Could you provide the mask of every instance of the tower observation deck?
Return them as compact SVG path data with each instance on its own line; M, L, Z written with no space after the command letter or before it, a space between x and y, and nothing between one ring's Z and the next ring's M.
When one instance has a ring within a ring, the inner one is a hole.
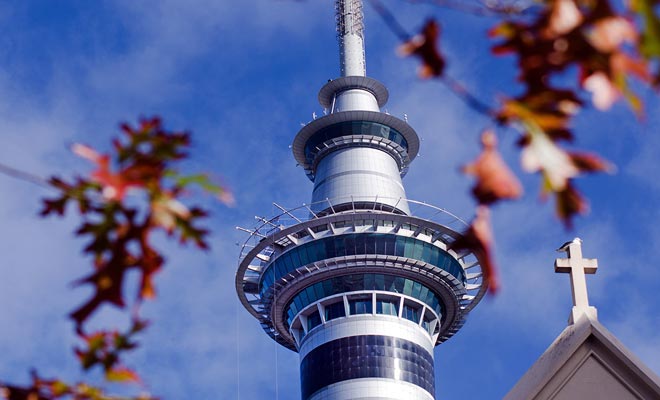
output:
M419 137L407 122L380 111L389 98L384 84L366 76L364 49L363 9L361 0L336 0L336 13L341 75L321 88L317 99L329 113L305 125L295 137L292 146L294 156L314 185L311 202L292 209L273 204L282 212L270 219L258 217L259 222L242 247L236 279L236 288L241 302L276 342L300 354L302 400L346 400L350 399L427 400L435 398L433 348L456 333L462 326L469 311L480 301L486 290L479 259L470 252L457 253L449 248L466 224L447 211L428 204L407 199L401 179L419 150Z

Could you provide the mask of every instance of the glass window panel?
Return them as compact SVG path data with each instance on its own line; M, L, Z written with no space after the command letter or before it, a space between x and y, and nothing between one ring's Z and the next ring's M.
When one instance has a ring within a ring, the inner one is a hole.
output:
M395 277L393 283L393 291L399 293L403 293L405 282L406 281L404 278L400 277Z
M405 244L404 257L413 258L414 258L414 256L415 244L416 244L414 239L406 237L405 240Z
M355 255L356 253L356 246L355 239L354 235L346 235L344 238L345 253L343 254L348 255Z
M299 295L301 299L302 302L305 306L309 304L310 302L308 298L306 290L303 290ZM303 308L305 307L300 307Z
M377 300L377 308L376 312L379 314L398 316L398 308L399 302L395 299L388 299L386 300Z
M369 236L365 236L365 254L375 254L376 246L376 242L377 238L372 235L367 235Z
M413 281L409 280L406 279L404 283L403 293L409 296L413 295L412 294L412 289Z
M374 288L377 290L385 290L385 279L384 275L379 274L375 274L377 275L374 275Z
M349 300L349 309L351 315L364 314L372 314L372 301L371 297L362 297L358 298Z
M397 236L395 240L396 240L394 255L399 256L404 256L405 248L405 238Z
M345 310L343 301L333 303L325 306L325 317L326 321L328 321L336 318L345 317Z
M307 295L308 300L308 304L310 304L319 299L315 297L317 296L316 295L313 286L312 286L305 288L305 291Z
M307 315L307 327L308 331L320 325L321 325L322 321L318 311L314 311L311 315Z
M323 252L323 256L334 256L336 251L335 246L336 238L334 237L330 237L330 238L322 240Z
M373 274L365 274L364 277L364 289L367 290L374 290L376 289L375 280L375 275Z
M386 251L386 241L384 235L375 235L375 254L387 254Z
M287 274L288 270L283 262L278 262L280 263L277 263L274 269L274 272L278 279Z
M418 282L413 282L413 286L411 296L418 299L420 298L420 294L421 288L422 285Z
M420 291L419 295L417 298L426 303L428 303L428 299L429 289L425 286L422 285Z
M301 265L305 265L311 262L309 256L308 258L308 253L307 248L310 246L302 246L298 248Z
M286 272L287 271L289 271L293 269L293 264L290 256L290 252L287 252L281 256L283 264L284 264ZM277 277L279 278L278 279L282 276L281 275Z
M334 244L334 253L328 253L329 255L332 254L335 256L341 256L346 255L346 253L345 244L342 236L338 236L340 237L334 237L332 241Z
M295 297L294 302L295 303L298 310L299 311L303 309L304 307L301 296L300 297L299 295Z
M364 235L352 235L354 239L355 243L355 254L365 254L366 248L366 236Z
M433 249L435 250L431 252L431 255L429 259L429 263L436 266L439 266L440 253L439 249Z
M299 254L300 253L299 249L295 249L289 252L289 253L293 267L289 270L291 271L301 266L302 265Z
M391 275L384 275L385 289L385 290L393 292L396 292L394 285L394 283L395 277Z
M431 244L423 243L423 249L421 259L427 262L430 262L431 258L431 255L433 252Z
M326 297L327 296L337 293L333 290L332 280L326 280L322 282L323 290L323 291Z
M314 290L316 299L321 299L327 296L326 292L324 290L322 282L320 282L313 285Z
M420 315L419 310L417 307L407 304L404 304L404 306L402 314L403 318L404 318L416 323L419 323L419 319Z
M422 259L422 256L425 242L415 241L413 239L414 245L414 249L413 258L420 260Z

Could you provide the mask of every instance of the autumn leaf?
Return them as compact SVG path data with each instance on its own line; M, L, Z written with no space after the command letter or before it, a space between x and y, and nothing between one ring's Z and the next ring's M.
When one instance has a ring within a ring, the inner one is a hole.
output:
M170 194L164 193L164 194L154 199L151 204L152 214L151 212L152 223L156 226L163 227L169 234L173 233L176 226L176 219L182 219L184 220L190 218L190 213L189 209Z
M105 375L106 379L111 382L124 383L132 382L135 383L139 383L140 379L136 372L124 367L114 368L107 371Z
M131 327L124 333L114 330L103 330L87 334L82 332L78 335L82 340L82 345L75 348L75 352L84 370L88 370L97 366L103 369L107 380L115 382L139 382L141 378L132 370L127 368L121 364L121 358L123 354L136 348L137 344L134 337L147 326L147 322L139 319L133 319Z
M579 26L584 20L584 16L577 6L574 0L557 0L550 3L552 4L546 34L549 36L554 37L568 33Z
M590 153L576 152L570 152L569 155L574 165L582 172L601 172L612 173L616 170L615 166L595 154Z
M608 110L621 95L621 93L604 72L599 71L592 74L585 79L582 86L587 90L592 93L592 101L595 107L601 111Z
M489 294L495 294L499 288L499 282L492 249L494 245L493 237L490 220L490 212L487 206L482 205L477 207L476 216L466 231L460 237L450 244L449 248L455 251L468 250L474 253L477 257L480 263L483 274L483 282L488 288Z
M122 200L126 192L132 187L138 187L144 184L134 176L135 180L129 181L127 171L116 173L111 172L110 167L110 156L106 154L101 154L92 148L82 144L73 144L72 151L81 157L93 162L97 165L97 169L90 174L93 181L101 185L103 197L107 200Z
M572 229L572 220L575 215L587 213L589 208L588 205L580 193L575 189L570 180L563 190L559 191L556 196L556 207L558 216L563 222L567 229Z
M232 193L225 186L212 183L204 173L182 177L176 169L176 163L186 158L191 136L186 132L171 132L163 129L160 118L141 119L136 126L121 124L121 137L113 139L113 153L104 154L86 145L77 144L72 147L74 153L94 163L97 167L86 177L78 177L70 183L58 178L51 178L49 182L59 192L59 196L44 200L42 215L64 215L68 203L76 203L83 219L75 234L88 239L83 252L93 257L93 272L75 282L76 285L90 285L95 293L83 304L71 313L77 330L82 331L83 324L101 305L108 304L121 308L127 304L123 291L125 275L134 269L140 273L140 285L136 298L136 302L155 297L154 277L164 264L164 258L153 245L151 237L154 231L161 230L185 243L191 241L203 249L209 248L205 238L209 231L197 224L208 214L203 208L185 205L180 196L193 184L213 194L226 204L233 201ZM126 193L133 189L138 196L126 202Z
M578 175L579 171L571 159L568 153L559 147L542 131L536 127L530 126L525 140L521 142L522 147L521 156L521 164L524 171L531 173L539 172L543 175L544 183L544 190L556 192L564 189L568 180Z
M159 400L146 393L142 393L134 397L110 395L104 389L85 383L67 383L58 379L45 379L40 377L37 373L33 371L31 384L25 386L7 385L0 382L0 399L13 400L121 400Z
M398 50L399 54L406 56L416 56L421 60L422 64L419 70L419 76L422 78L441 77L445 67L445 61L438 49L438 42L440 34L440 25L434 20L429 20L425 25L419 34L414 36L409 40L400 46Z
M611 53L618 52L624 43L636 43L638 39L638 33L633 23L629 20L620 16L610 16L596 20L590 29L587 30L586 36L590 43L599 51L606 54Z
M653 0L631 0L631 6L632 10L639 14L643 22L642 37L641 36L640 51L647 59L660 57L660 19L657 13L657 1Z
M211 178L206 174L200 174L184 176L179 175L172 171L168 171L167 176L173 179L178 187L184 187L193 185L197 185L209 193L215 194L217 198L227 206L231 206L235 205L235 199L232 192L225 185L219 184L211 180Z
M479 204L488 205L503 199L515 199L521 196L522 192L522 188L518 180L505 163L497 150L497 138L495 134L492 130L487 130L482 134L481 139L483 150L479 156L474 162L463 167L462 172L476 176L477 180L473 187L472 192Z

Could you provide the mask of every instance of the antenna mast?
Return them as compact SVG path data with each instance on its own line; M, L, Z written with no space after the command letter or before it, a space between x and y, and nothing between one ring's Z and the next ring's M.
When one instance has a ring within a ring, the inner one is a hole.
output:
M340 70L341 76L366 76L366 66L364 44L364 22L363 5L362 0L336 0L335 4L336 14L337 34L340 50Z

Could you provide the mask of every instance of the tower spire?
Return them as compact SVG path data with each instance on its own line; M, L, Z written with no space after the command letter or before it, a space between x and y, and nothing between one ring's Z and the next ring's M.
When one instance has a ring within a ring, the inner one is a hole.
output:
M366 62L364 46L364 23L363 4L361 0L336 0L335 5L336 12L337 36L339 44L340 56L340 70L341 76L366 76Z

